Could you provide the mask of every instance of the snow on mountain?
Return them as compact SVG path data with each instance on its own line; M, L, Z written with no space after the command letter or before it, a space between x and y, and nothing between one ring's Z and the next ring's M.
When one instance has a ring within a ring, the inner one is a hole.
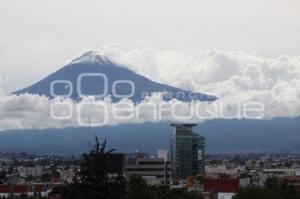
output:
M33 94L44 95L51 98L58 96L68 96L74 100L78 100L84 96L96 96L99 98L103 98L106 96L111 96L112 101L118 101L125 97L135 102L139 102L154 93L160 92L165 94L164 100L177 99L181 101L190 101L194 100L207 101L212 101L216 100L216 97L200 93L196 93L152 81L144 76L139 75L123 66L114 63L104 56L95 51L90 50L75 58L66 65L57 71L36 83L26 88L17 91L12 94L32 93Z
M81 63L100 64L99 65L103 64L107 64L112 62L107 58L99 53L98 51L93 50L89 50L82 53L78 56L72 59L68 64L68 65L72 64Z

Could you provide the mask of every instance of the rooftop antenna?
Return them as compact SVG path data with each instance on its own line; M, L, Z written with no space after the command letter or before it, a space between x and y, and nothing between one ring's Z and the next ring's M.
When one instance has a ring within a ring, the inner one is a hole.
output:
M88 121L88 131L91 132L91 116L89 116ZM88 142L88 150L91 151L91 144L92 143Z
M91 116L89 116L88 122L89 130L91 130Z

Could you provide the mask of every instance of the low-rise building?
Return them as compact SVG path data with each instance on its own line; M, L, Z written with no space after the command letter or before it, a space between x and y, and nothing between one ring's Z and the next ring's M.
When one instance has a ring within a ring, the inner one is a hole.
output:
M234 194L238 192L239 188L239 180L238 178L234 179L232 178L220 179L222 178L215 179L211 179L207 178L209 179L204 179L203 186L203 194L205 199L218 199L220 198L229 199L233 198Z
M40 166L35 166L27 167L21 166L17 168L17 169L19 176L24 177L32 176L35 177L39 177L43 175L44 173L44 167Z
M150 184L159 184L168 184L170 176L170 162L165 160L164 158L147 158L143 159L131 159L127 161L126 170L126 176L130 177L130 176L134 175L138 175L144 177L145 180Z
M60 181L66 183L72 183L73 181L74 176L75 178L75 172L73 170L69 169L67 170L62 170L58 173L60 173L59 178L60 176Z
M19 196L23 194L27 195L28 196L42 197L47 196L48 192L50 188L48 185L44 184L27 184L25 185L0 185L0 197L7 197L7 198L12 195L15 196Z

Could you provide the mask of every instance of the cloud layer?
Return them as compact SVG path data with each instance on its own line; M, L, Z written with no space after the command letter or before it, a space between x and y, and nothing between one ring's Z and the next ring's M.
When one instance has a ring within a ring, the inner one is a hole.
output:
M155 81L165 83L185 89L211 94L216 96L225 104L232 105L238 103L243 103L249 101L257 101L263 103L265 107L265 118L280 117L291 117L300 115L300 56L291 57L284 55L274 58L266 58L253 54L249 54L242 52L226 52L218 50L211 50L203 53L187 55L179 52L144 50L137 49L129 52L122 51L117 47L103 47L100 52L113 60L130 68L138 73L146 76Z
M186 119L179 119L170 111L163 111L161 118L154 116L152 106L158 106L162 103L161 94L156 94L136 106L128 100L124 100L115 105L108 99L98 101L99 109L86 106L87 102L95 102L93 98L86 99L80 103L60 99L50 100L46 97L27 94L18 96L2 94L0 89L0 130L42 128L60 128L80 125L78 118L82 119L83 125L100 123L105 120L98 121L94 118L102 118L105 110L107 118L106 124L111 125L121 123L127 123L152 122L164 120L183 120L195 122L200 122L204 120L222 117L221 113L227 116L236 116L241 106L247 103L260 103L264 106L263 118L268 119L276 117L295 117L300 115L300 56L290 57L283 55L273 59L240 52L228 52L213 50L202 53L189 55L173 51L156 51L148 49L138 49L126 52L118 47L110 46L101 48L98 52L109 59L155 81L172 85L181 88L213 95L219 98L217 102L209 104L198 104L199 113L206 118L194 115ZM166 109L176 105L177 115L188 115L189 108L195 104L182 103L174 100L163 105ZM118 116L125 116L121 119L114 117L114 106L119 106ZM53 115L64 117L68 119L53 119ZM70 111L72 106L72 115L68 118ZM246 117L238 115L238 119ZM138 111L140 117L135 117ZM103 110L103 103L107 109ZM212 115L215 110L218 114ZM135 115L129 118L133 112Z

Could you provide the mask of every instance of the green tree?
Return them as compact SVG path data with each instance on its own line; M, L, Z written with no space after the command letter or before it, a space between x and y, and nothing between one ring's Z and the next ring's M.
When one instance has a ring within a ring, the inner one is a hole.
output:
M266 189L273 191L279 191L280 187L280 183L278 178L274 177L268 177L270 178L266 178L268 179L266 180L264 185Z
M95 137L96 143L92 150L87 154L82 154L82 159L80 165L80 171L76 175L74 179L74 183L69 184L61 189L62 197L64 199L125 199L127 196L126 181L124 177L120 174L115 178L109 177L108 170L109 172L109 161L108 156L113 150L105 151L106 144L106 140L100 145L99 141L97 137Z
M265 189L273 191L279 193L281 199L298 199L297 194L294 186L290 184L288 184L288 182L284 180L280 181L277 177L271 177L267 179L265 183Z
M277 178L275 177L271 177L267 179L265 183L264 188L256 187L248 187L240 190L234 198L235 199L298 199L296 191L294 186L289 184L285 181L281 181Z
M162 199L201 199L204 197L198 192L194 192L192 191L190 192L183 188L181 189L170 189L169 187L165 186L157 186L155 187L154 187L157 198Z
M201 199L203 198L201 194L197 192L189 192L185 189L170 189L170 187L166 186L157 186L147 185L146 181L141 177L136 175L133 175L129 180L129 190L128 199L180 199Z
M296 191L294 186L289 184L285 181L282 181L280 184L280 189L279 191L282 199L298 199Z
M128 199L142 199L140 198L147 199L153 199L157 198L157 197L154 191L151 190L150 186L148 186L146 182L142 177L135 175L134 175L130 177L128 185L129 185L129 188Z
M257 187L252 186L254 187L249 187L241 189L239 191L234 197L234 199L280 199L280 194L271 190L266 189Z
M6 175L7 175L5 171L0 171L0 184L4 184L6 181L7 180Z

